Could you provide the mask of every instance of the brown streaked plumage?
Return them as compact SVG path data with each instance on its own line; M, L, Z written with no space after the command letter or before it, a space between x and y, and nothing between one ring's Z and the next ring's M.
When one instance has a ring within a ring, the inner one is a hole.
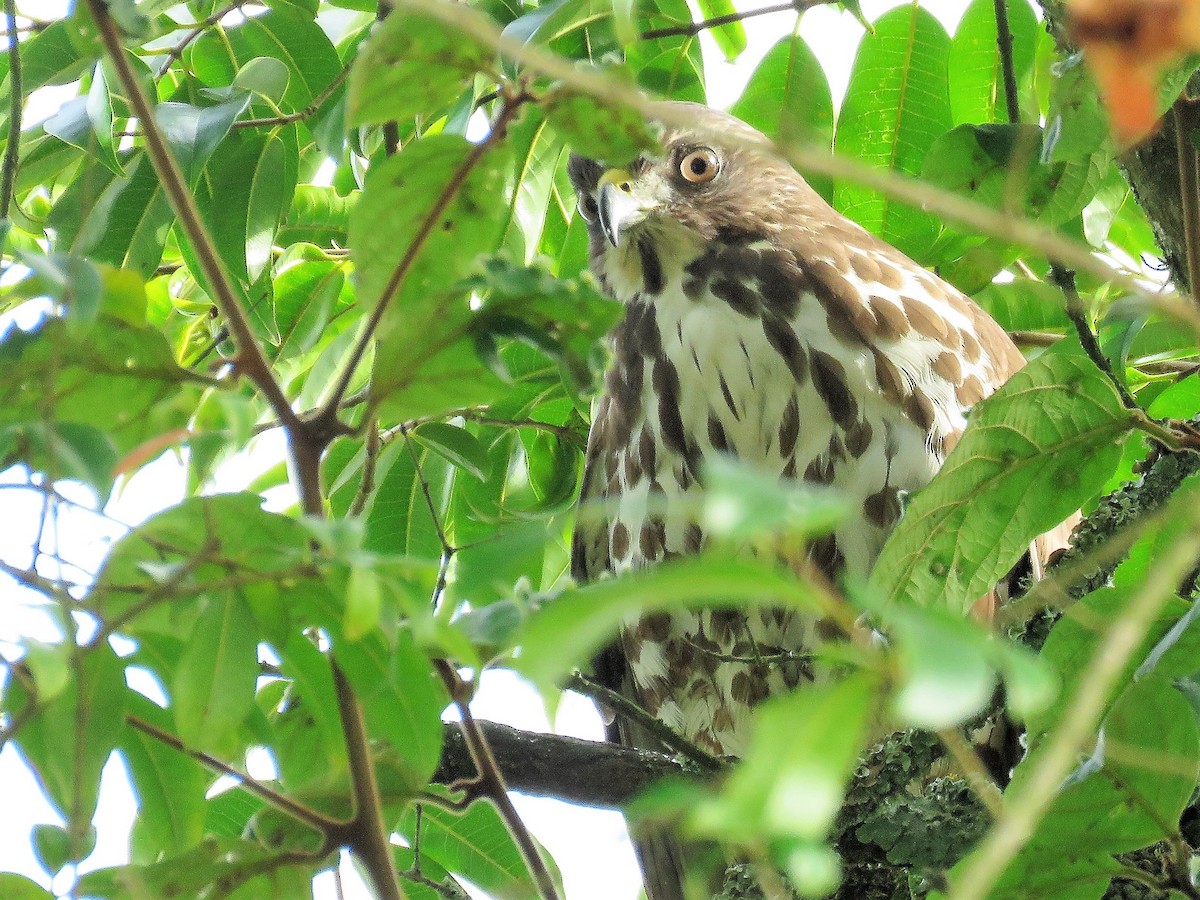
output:
M698 551L705 538L693 517L706 454L729 453L780 478L834 486L861 512L809 549L806 561L830 574L867 575L900 512L899 495L926 485L964 429L967 409L1011 376L1025 362L1003 329L968 298L835 211L750 127L725 114L692 104L672 104L694 115L694 129L666 132L661 156L640 158L623 170L573 155L568 168L589 231L591 268L607 291L626 305L626 316L612 335L614 360L595 410L580 498L603 512L582 518L574 536L572 571L582 581ZM802 653L812 647L818 624L784 611L706 611L655 615L633 624L601 662L601 676L688 739L716 755L737 756L744 750L750 710L762 699L812 677ZM679 899L679 857L669 842L651 841L640 847L650 900ZM619 738L641 744L626 728Z

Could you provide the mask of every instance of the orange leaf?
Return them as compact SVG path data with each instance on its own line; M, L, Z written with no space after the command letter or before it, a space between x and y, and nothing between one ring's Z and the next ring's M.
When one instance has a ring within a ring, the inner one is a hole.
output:
M188 428L178 428L151 438L136 447L119 460L113 471L114 476L126 474L135 470L160 454L166 448L185 441L194 435Z

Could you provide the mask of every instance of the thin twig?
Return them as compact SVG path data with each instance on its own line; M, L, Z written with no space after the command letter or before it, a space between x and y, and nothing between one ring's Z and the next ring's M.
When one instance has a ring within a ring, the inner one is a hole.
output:
M985 768L976 751L955 727L937 730L936 734L959 768L976 795L994 818L1000 814L1002 803L1002 792Z
M1018 124L1020 120L1018 89L1013 56L1013 39L1005 0L994 0L994 11L997 28L997 46L1000 56L1008 119L1011 124Z
M613 712L646 732L669 750L709 771L716 771L725 767L722 762L677 733L666 724L623 695L599 683L580 672L575 672L563 687L588 697L600 704L611 708Z
M246 774L205 752L188 747L176 736L129 712L125 718L128 725L161 743L193 759L212 771L235 779L242 788L295 820L312 828L328 839L331 832L338 833L347 823L332 819L279 793Z
M8 134L0 177L0 220L7 220L13 198L18 164L23 105L22 86L22 72L18 38L16 36L16 15L15 0L3 0L9 36L8 41L10 106Z
M1181 577L1193 568L1200 551L1200 511L1180 508L1177 513L1192 521L1192 530L1179 538L1162 556L1104 636L1080 678L1077 689L1056 728L1027 763L1033 771L1006 795L1003 809L993 827L951 883L950 900L971 900L988 896L997 879L1032 835L1061 788L1063 781L1077 761L1078 754L1092 737L1110 694L1163 607L1174 594Z
M782 3L767 7L721 15L706 20L645 31L640 34L640 40L650 40L674 36L695 36L706 30L742 21L760 16L791 11L801 13L814 6L831 4L837 0L793 0L793 2Z
M183 38L180 42L169 50L166 57L157 74L157 78L163 78L168 72L172 64L181 57L184 50L206 30L216 24L227 15L237 10L251 0L234 0L234 2L216 11L193 27Z
M1087 355L1113 385L1125 407L1131 410L1141 410L1122 379L1118 378L1110 362L1103 352L1096 335L1088 321L1086 310L1076 284L1075 272L1054 262L1051 267L1050 278L1060 289L1064 296L1066 312L1073 324Z
M542 900L558 900L558 893L552 877L533 838L509 798L506 784L483 732L470 709L469 702L470 686L462 680L454 666L447 660L435 660L435 666L460 714L462 732L478 773L481 791L496 807L520 851Z
M1200 157L1193 142L1198 122L1195 113L1195 102L1181 97L1174 106L1174 120L1180 189L1186 249L1186 268L1190 292L1194 298L1200 295L1200 170Z
M315 115L344 82L349 72L349 66L342 68L326 87L319 92L307 106L296 112L270 117L255 119L241 120L234 123L232 127L238 129L273 126L288 124L307 119Z
M360 332L356 342L318 417L334 417L358 366L374 340L377 329L392 301L399 293L412 267L436 225L465 184L467 178L488 152L504 137L507 127L530 96L522 92L514 96L507 96L489 135L475 146L453 174L441 192L431 205L429 211L406 248L403 256L389 277Z
M347 517L357 517L363 512L375 488L375 477L377 465L382 444L376 420L372 420L366 423L364 447L364 462L359 487L347 512Z

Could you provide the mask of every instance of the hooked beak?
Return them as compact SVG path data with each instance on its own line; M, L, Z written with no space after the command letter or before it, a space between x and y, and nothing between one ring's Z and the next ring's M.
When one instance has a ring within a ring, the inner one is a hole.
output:
M628 171L623 169L609 169L600 178L597 200L599 221L605 237L614 248L618 247L622 231L635 221L641 211L639 203L633 197L634 179Z

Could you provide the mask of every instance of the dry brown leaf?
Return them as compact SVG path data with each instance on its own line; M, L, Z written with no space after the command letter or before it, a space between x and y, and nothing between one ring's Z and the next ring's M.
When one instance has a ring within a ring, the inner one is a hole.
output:
M1150 135L1158 125L1157 92L1161 74L1188 53L1200 50L1200 0L1071 0L1068 4L1070 37L1083 50L1086 61L1096 80L1118 140L1128 146Z

